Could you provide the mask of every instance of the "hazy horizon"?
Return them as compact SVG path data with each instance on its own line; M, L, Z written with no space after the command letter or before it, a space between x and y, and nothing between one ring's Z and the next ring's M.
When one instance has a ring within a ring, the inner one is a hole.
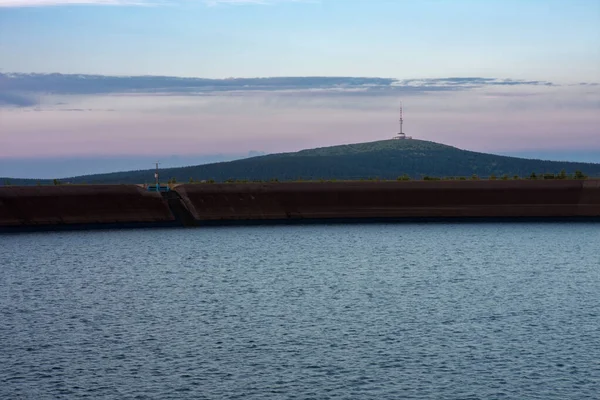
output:
M140 156L136 155L114 156L79 157L29 158L8 158L0 159L0 178L29 179L62 179L78 176L140 170L151 170L158 160L160 169L200 165L212 163L232 161L257 156L273 154L254 150L247 153L195 154L189 155L154 155ZM499 155L532 159L592 163L600 164L600 153L596 151L584 150L568 151L522 151L489 153ZM292 149L286 152L305 150L301 149Z

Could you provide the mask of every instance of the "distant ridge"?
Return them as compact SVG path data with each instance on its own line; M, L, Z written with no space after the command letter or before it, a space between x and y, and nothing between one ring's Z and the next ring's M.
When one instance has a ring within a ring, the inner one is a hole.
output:
M230 179L239 180L304 180L335 179L341 180L379 178L384 179L393 179L406 174L412 178L473 176L488 177L495 174L499 179L502 175L528 177L533 171L537 174L551 173L557 174L564 170L567 174L572 174L579 170L590 176L600 177L600 164L535 160L488 154L464 150L432 141L414 140L388 140L308 149L296 152L265 155L239 160L194 166L165 169L161 171L161 182L173 178L178 182L188 182L191 178L196 181L206 180L225 181ZM153 181L153 169L139 171L132 171L65 178L60 181L74 183L149 183ZM13 179L10 184L21 184L52 183L47 180L29 180ZM1 185L6 178L0 178Z

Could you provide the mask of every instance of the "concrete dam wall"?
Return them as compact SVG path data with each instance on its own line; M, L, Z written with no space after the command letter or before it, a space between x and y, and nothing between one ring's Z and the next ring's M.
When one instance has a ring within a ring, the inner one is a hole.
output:
M280 220L288 221L301 220L421 219L496 218L585 218L600 217L600 181L552 180L541 181L524 180L520 181L423 181L389 182L275 183L190 185L180 185L176 189L199 224L220 221L234 221L255 220L259 221Z
M10 228L27 228L31 230L50 228L78 228L140 226L148 226L173 224L175 219L160 193L151 193L136 185L65 185L63 186L7 187L0 188L0 227L10 231Z
M486 181L323 182L258 183L236 184L185 184L176 186L173 191L166 193L149 192L137 185L78 185L23 187L0 187L0 230L11 232L26 230L95 228L150 226L193 226L264 223L351 222L433 220L518 220L523 219L600 221L600 180L535 180L503 181Z

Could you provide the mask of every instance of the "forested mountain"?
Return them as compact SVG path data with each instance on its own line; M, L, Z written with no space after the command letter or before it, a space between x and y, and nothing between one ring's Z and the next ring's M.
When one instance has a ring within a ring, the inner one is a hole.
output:
M502 175L528 177L534 172L539 175L546 173L557 174L564 170L568 175L580 171L589 176L600 177L600 164L535 160L495 155L464 150L428 141L416 140L386 140L382 141L319 148L290 153L274 154L233 161L178 168L165 169L161 171L161 182L173 179L179 182L210 180L218 181L235 180L305 180L336 179L340 180L376 178L385 179L395 179L403 174L415 179L426 177L469 177L476 175L482 178L496 175L499 179ZM154 170L132 171L65 178L60 181L74 183L152 183L154 179ZM37 180L12 180L10 184L37 184ZM46 180L39 180L43 184L53 183Z

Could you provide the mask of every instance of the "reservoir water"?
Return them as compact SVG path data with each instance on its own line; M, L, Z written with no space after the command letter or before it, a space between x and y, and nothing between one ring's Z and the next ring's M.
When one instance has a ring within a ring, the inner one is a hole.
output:
M0 399L535 399L600 399L600 224L523 223L519 224L394 224L102 231L0 235Z

